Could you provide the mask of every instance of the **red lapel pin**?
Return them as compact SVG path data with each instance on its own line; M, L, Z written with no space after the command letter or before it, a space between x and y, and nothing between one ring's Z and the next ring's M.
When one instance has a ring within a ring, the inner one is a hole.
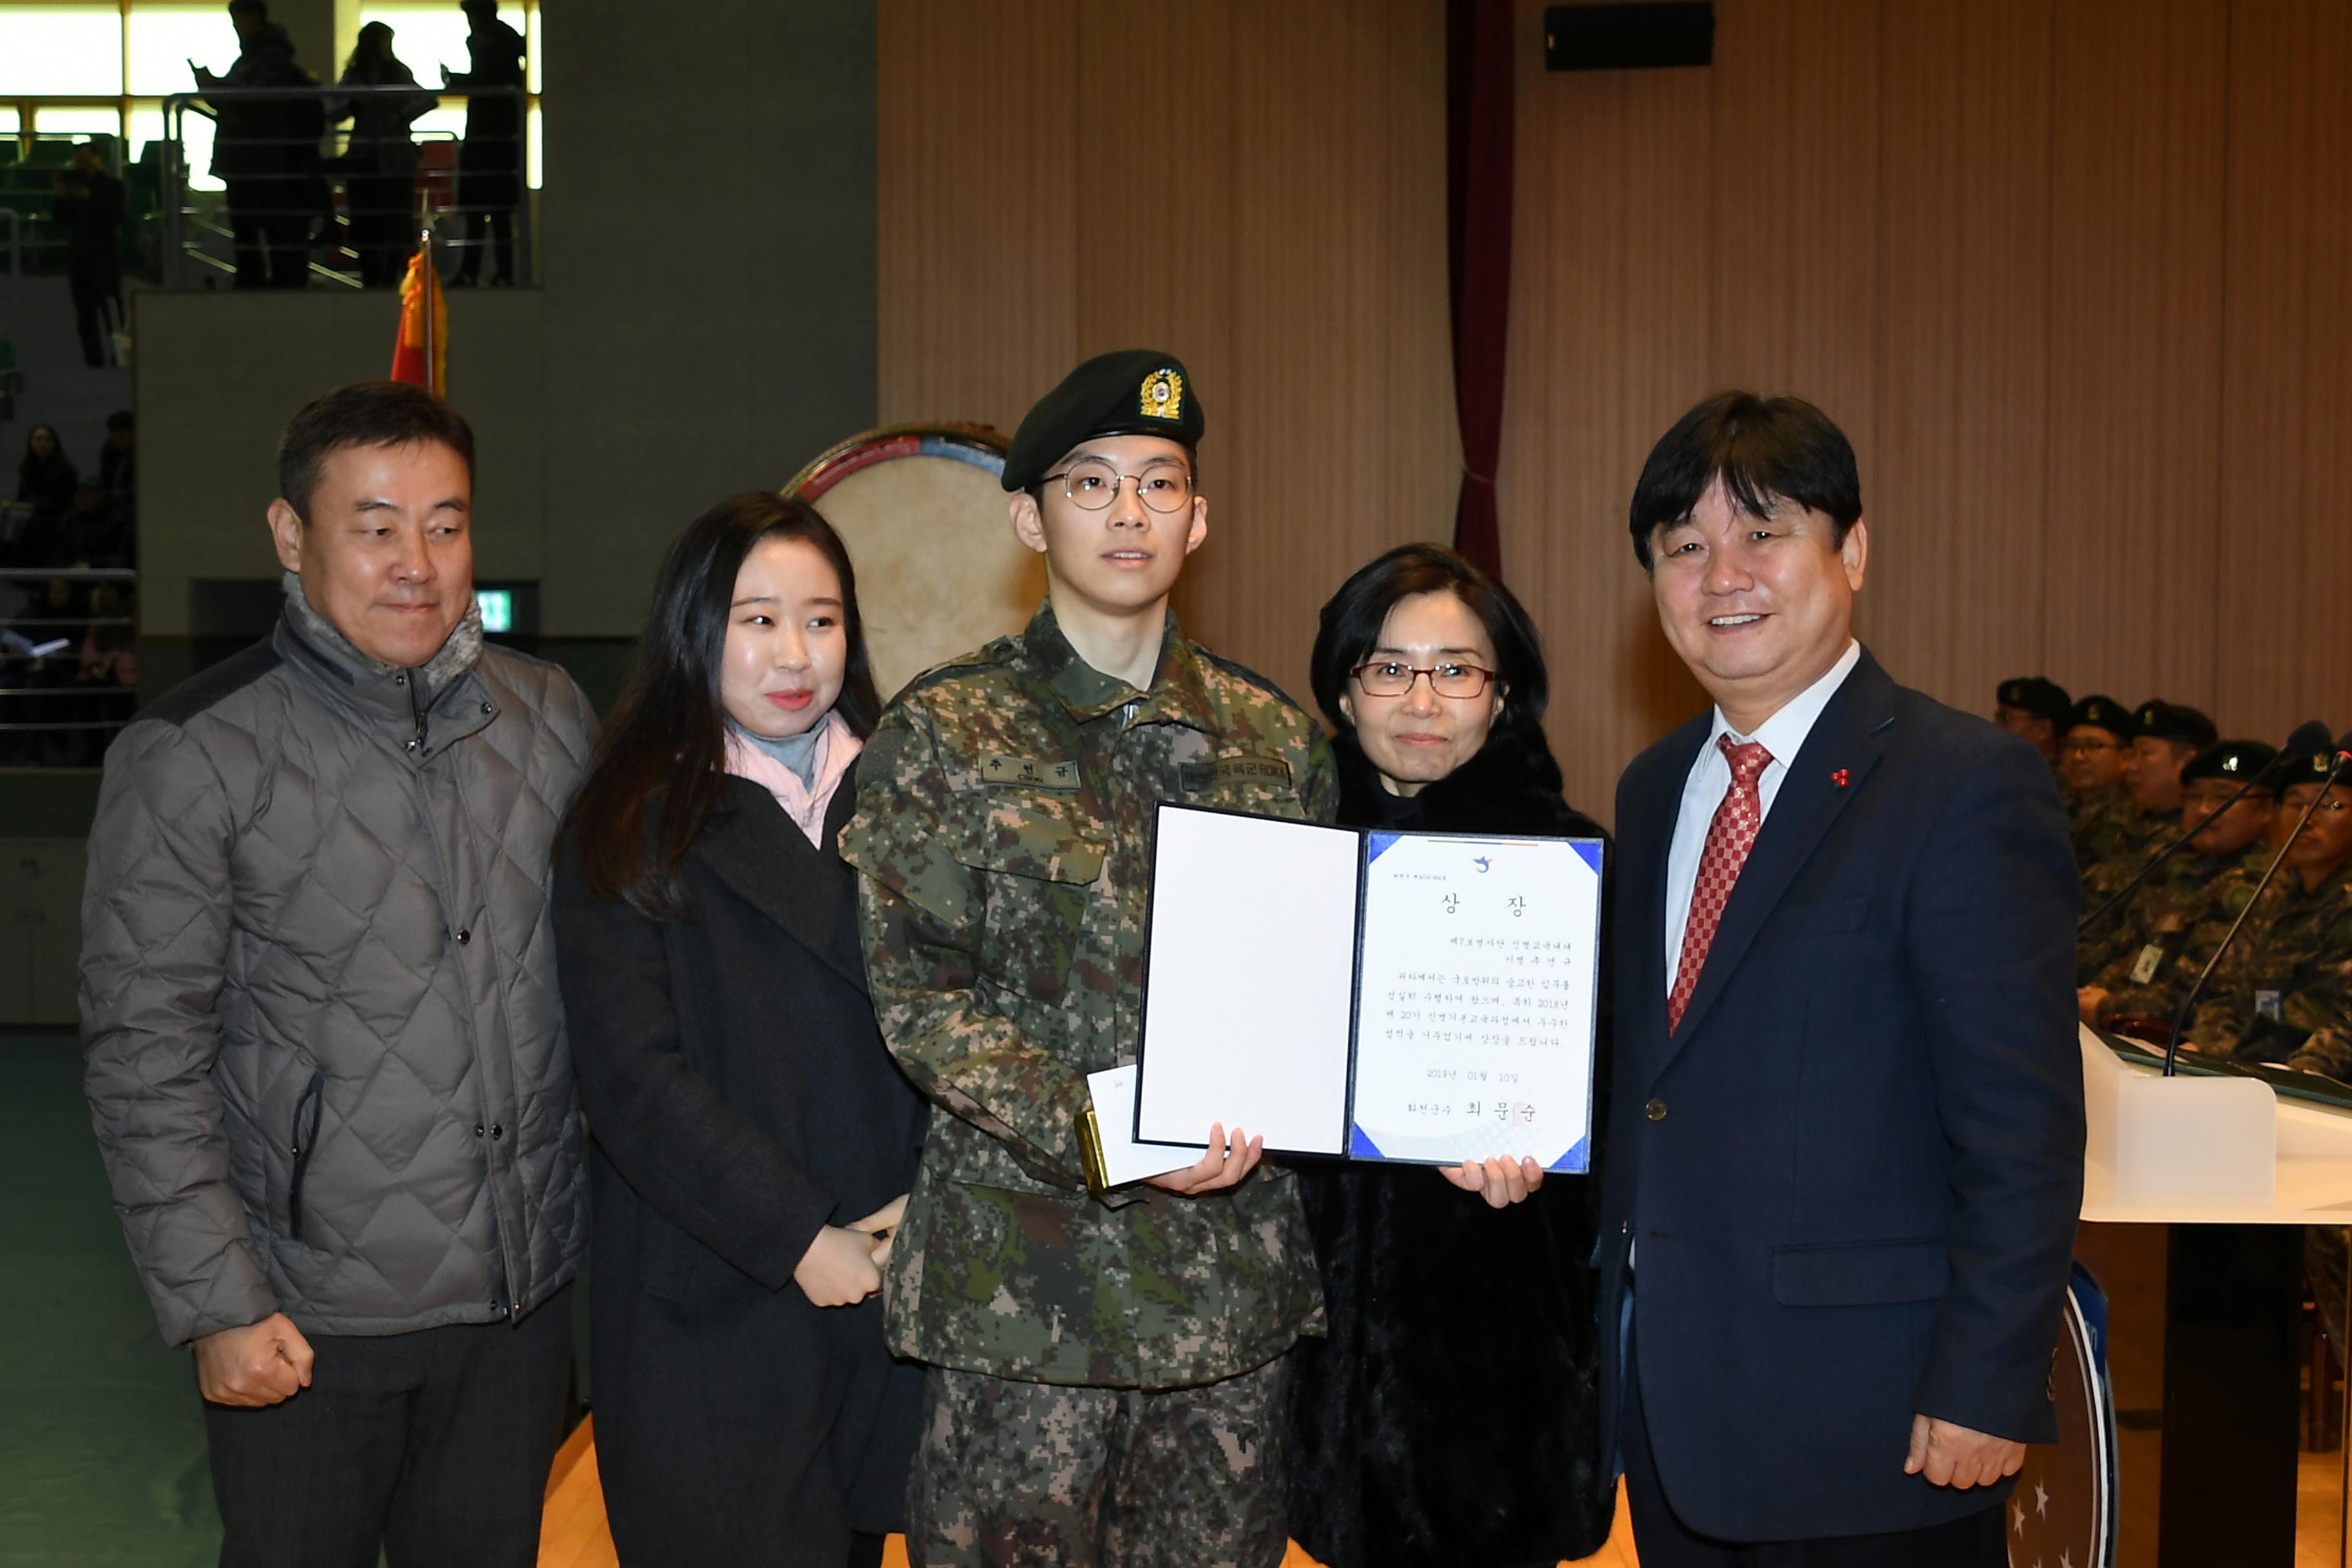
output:
M1831 777L1834 786L1842 789L1848 786L1850 780L1850 772L1843 767L1832 772Z

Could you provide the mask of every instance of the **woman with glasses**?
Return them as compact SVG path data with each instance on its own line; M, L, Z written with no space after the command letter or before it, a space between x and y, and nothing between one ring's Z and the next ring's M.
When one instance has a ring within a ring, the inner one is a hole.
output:
M1407 1166L1331 1166L1302 1173L1302 1184L1326 1289L1329 1338L1301 1342L1292 1405L1292 1534L1329 1568L1474 1563L1515 1568L1588 1556L1605 1541L1612 1515L1598 1450L1591 1184L1583 1179L1546 1180L1533 1161L1494 1160L1436 1171ZM1396 548L1356 573L1323 608L1310 670L1315 698L1335 728L1343 825L1427 831L1601 837L1601 828L1562 800L1562 777L1540 727L1549 688L1536 629L1511 593L1471 562L1432 544Z
M2060 773L2066 793L2070 820L2078 862L2084 869L2137 847L2145 834L2131 821L2136 813L2124 786L2125 766L2132 737L2131 711L2109 697L2092 694L2075 703L2060 752Z

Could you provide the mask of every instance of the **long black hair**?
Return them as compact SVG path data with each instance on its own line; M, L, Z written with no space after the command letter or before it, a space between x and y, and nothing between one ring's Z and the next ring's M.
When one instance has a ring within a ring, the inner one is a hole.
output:
M389 68L397 64L393 47L394 33L391 26L380 21L371 21L362 26L344 68L343 79L373 82L383 77Z
M848 652L844 685L833 710L860 739L870 734L879 712L849 555L833 527L806 501L751 492L721 500L690 523L667 552L656 581L651 609L632 673L591 760L589 774L570 812L570 826L589 887L601 898L621 898L649 919L674 919L684 913L679 867L719 800L725 774L726 727L719 689L721 661L738 575L751 550L770 539L803 541L824 554L839 578Z
M26 446L17 469L20 482L20 500L39 500L39 496L23 492L60 489L69 493L79 473L66 453L61 437L54 426L42 424L34 426L26 432ZM46 459L33 452L34 437L46 430L52 441L51 452Z
M1452 592L1481 621L1496 650L1498 679L1506 689L1505 701L1489 736L1519 739L1539 734L1549 687L1538 633L1519 601L1502 584L1468 559L1433 543L1412 543L1392 549L1354 573L1322 608L1310 663L1310 689L1328 721L1344 736L1355 728L1339 704L1353 668L1371 653L1391 610L1402 599L1429 592Z

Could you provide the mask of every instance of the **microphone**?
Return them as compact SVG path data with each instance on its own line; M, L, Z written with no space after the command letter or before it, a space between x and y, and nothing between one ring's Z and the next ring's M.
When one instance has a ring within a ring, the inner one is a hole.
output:
M2177 1008L2167 1044L2163 1073L2166 1078L2177 1076L2177 1062L2183 1033L2195 1001L2273 879L2318 806L2352 761L2352 731L2334 741L2332 761L2322 784L2272 860L2243 907Z
M2272 785L2296 758L2305 758L2330 745L2330 731L2321 721L2307 721L2291 732L2284 748L2263 767L2247 779L2211 816L2217 817L2235 805L2253 787ZM2095 909L2078 921L2078 937L2104 918L2124 906L2153 874L2204 829L2202 824L2176 837L2120 889ZM2352 740L2351 731L2336 744L2340 748Z
M2263 772L2265 776L2280 772L2294 756L2306 756L2331 746L2331 731L2324 721L2305 721L2292 732L2281 752ZM2344 739L2337 739L2333 742L2337 749L2343 748Z

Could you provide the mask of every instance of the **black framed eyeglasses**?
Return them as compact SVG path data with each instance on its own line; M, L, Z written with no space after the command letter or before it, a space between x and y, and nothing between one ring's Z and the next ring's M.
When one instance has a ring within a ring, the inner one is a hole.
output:
M1408 694L1418 679L1428 676L1433 690L1441 698L1462 699L1475 698L1484 693L1495 672L1476 665L1460 661L1444 661L1432 667L1414 667L1399 660L1371 660L1354 667L1349 673L1365 695L1378 697L1399 697Z
M1066 496L1080 509L1092 511L1110 508L1122 485L1131 479L1144 507L1162 514L1181 511L1192 500L1192 477L1184 468L1172 462L1151 463L1136 475L1123 475L1106 460L1087 458L1058 474L1048 473L1044 479L1063 480Z

